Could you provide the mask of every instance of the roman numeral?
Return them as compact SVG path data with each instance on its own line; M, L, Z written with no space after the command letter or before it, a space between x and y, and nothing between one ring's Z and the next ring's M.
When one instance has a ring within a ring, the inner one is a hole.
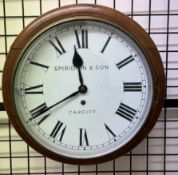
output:
M105 126L105 128L107 132L109 138L114 137L116 137L116 134L110 129L108 125L104 124ZM114 140L115 140L115 139L114 138Z
M63 46L58 38L59 37L55 37L55 40L57 44L56 44L51 40L49 40L49 42L60 55L61 55L66 52Z
M50 134L51 137L56 138L56 137L59 138L59 141L62 141L66 128L66 125L60 121L58 121Z
M30 112L32 116L29 120L31 120L35 119L39 117L43 114L48 111L48 107L47 107L46 103L44 103L31 110L30 111ZM43 117L43 120L47 118L48 116L47 115Z
M44 116L38 121L37 125L38 124L39 125L44 121L46 121L44 120L50 116L50 114L48 114Z
M40 85L34 86L27 88L25 88L25 94L43 94L43 89L42 91L43 85L42 84Z
M89 144L89 143L86 130L85 128L79 128L79 146L88 146Z
M133 56L131 55L129 56L118 63L115 65L119 68L117 69L120 69L134 60Z
M40 116L32 117L28 120L30 121L35 120L39 120L37 123L37 125L39 125L44 121L46 121L44 120L50 116L50 114L48 114L44 116Z
M124 89L124 91L127 92L138 92L142 91L142 83L140 82L125 82L123 83Z
M101 53L105 53L104 52L107 46L111 39L111 36L109 36L106 42L101 50Z
M46 103L44 103L40 105L30 111L30 112L32 116L29 120L30 121L34 120L38 120L37 124L40 125L41 123L45 121L45 119L47 119L50 115L49 111L48 110L48 106L47 108ZM41 114L43 114L48 111L48 114L44 115Z
M88 30L81 30L81 37L79 40L79 36L80 36L78 31L76 30L75 29L75 34L78 48L88 48Z
M117 114L122 117L129 121L133 121L132 120L137 112L138 111L134 109L122 103L121 103L119 107L116 112L116 114Z
M30 64L41 67L47 69L49 68L49 66L42 64L32 61L31 60Z

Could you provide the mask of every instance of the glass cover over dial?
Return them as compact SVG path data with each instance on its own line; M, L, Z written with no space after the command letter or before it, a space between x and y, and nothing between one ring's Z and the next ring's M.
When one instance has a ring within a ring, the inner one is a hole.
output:
M37 36L29 45L24 52L17 66L14 78L14 100L17 112L23 124L31 136L37 140L41 145L45 145L47 149L66 157L73 157L81 159L103 156L120 148L130 141L139 131L145 122L150 109L153 96L153 82L149 66L141 50L131 38L121 30L103 22L99 22L94 20L75 20L66 22L62 24L58 24L37 35Z

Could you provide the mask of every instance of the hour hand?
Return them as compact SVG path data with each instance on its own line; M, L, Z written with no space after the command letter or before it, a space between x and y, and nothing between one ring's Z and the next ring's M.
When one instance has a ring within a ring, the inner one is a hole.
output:
M83 61L81 57L78 53L76 48L74 45L74 53L73 60L73 64L78 70L80 84L83 85L83 78L81 73L81 69L80 68L82 67L83 63Z

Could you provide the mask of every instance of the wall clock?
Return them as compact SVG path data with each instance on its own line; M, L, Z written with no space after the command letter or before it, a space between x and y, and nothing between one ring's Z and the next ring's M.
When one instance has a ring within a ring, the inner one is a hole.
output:
M128 17L119 12L106 7L95 5L74 5L62 7L51 11L38 18L24 29L17 38L11 47L5 64L3 78L3 95L5 107L9 117L20 136L32 147L44 155L56 160L68 163L81 164L87 164L103 162L117 157L129 151L145 137L154 125L158 117L163 104L165 84L163 66L158 52L154 44L148 35L141 27Z

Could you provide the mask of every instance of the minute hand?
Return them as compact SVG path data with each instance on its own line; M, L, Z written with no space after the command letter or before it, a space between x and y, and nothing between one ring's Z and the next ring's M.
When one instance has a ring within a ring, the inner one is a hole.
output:
M74 92L68 96L56 103L47 108L47 110L51 109L61 103L72 97L73 97L80 93L79 89L78 91Z
M75 96L80 93L80 90L79 90L75 92L74 92L68 96L54 104L49 107L43 108L39 111L40 115L44 114L44 113L58 105L63 102L70 98ZM34 116L34 117L31 118L33 119L37 117L38 116Z

